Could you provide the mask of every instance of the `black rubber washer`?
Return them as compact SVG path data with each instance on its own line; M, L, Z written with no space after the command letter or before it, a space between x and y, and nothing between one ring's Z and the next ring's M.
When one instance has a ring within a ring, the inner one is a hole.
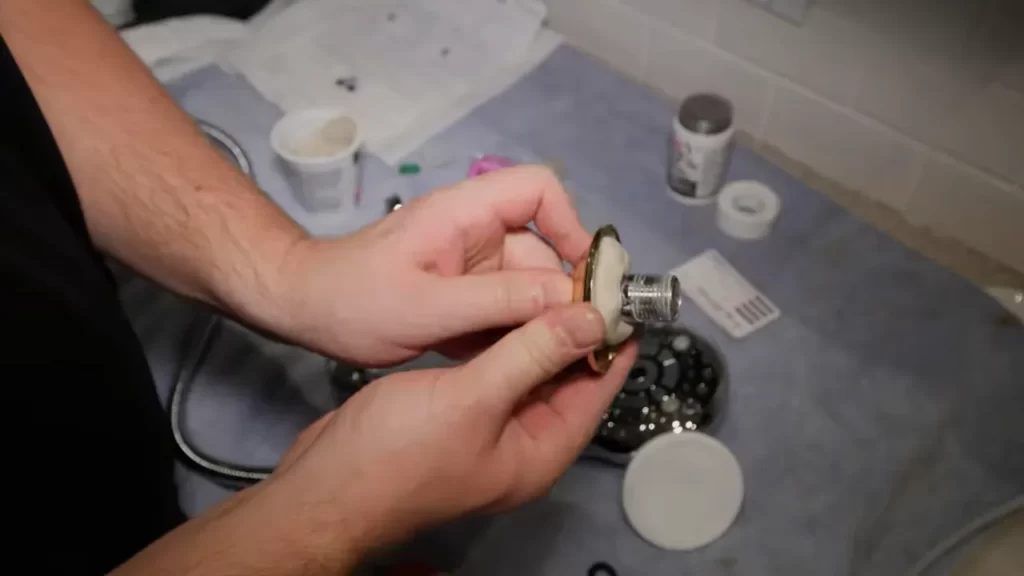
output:
M610 564L603 562L597 562L588 569L587 576L618 576L617 572Z

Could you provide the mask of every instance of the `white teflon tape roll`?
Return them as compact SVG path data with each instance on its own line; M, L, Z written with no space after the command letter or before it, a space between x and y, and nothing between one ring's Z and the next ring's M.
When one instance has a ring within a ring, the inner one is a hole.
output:
M764 184L750 179L729 183L718 196L716 221L719 228L728 235L735 238L749 240L762 238L768 235L781 210L781 202L777 194Z

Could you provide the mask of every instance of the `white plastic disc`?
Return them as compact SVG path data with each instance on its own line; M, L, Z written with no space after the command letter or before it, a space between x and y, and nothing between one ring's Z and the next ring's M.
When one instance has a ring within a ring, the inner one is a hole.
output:
M737 459L727 447L715 438L699 432L666 433L649 441L637 451L626 470L623 488L623 506L628 521L641 537L655 546L670 550L692 550L706 545L721 537L733 523L741 508L744 491L742 472Z

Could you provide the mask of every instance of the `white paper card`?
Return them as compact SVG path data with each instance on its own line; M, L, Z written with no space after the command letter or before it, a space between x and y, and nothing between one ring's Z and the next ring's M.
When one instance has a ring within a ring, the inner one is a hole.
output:
M709 250L671 271L679 280L683 291L704 312L734 338L743 338L782 315L776 305L755 288L727 261L716 250Z
M489 87L509 84L529 71L520 68L533 59L532 51L543 30L546 6L538 0L301 0L265 19L220 62L224 68L241 73L262 95L286 111L315 106L338 106L357 118L368 150L378 155L391 151L388 161L394 160L392 149L407 141L411 132L420 135L448 116L453 106L466 113L463 99ZM357 88L348 88L342 80L356 79Z

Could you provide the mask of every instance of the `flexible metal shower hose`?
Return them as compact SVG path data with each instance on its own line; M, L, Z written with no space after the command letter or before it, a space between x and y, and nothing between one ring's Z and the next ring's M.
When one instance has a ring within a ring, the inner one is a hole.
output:
M267 478L273 470L272 468L246 466L218 459L203 452L191 443L184 432L184 406L190 389L217 336L221 331L223 320L214 314L203 311L186 333L185 344L178 374L172 386L169 413L173 437L180 452L190 467L213 479L235 485L253 484Z

